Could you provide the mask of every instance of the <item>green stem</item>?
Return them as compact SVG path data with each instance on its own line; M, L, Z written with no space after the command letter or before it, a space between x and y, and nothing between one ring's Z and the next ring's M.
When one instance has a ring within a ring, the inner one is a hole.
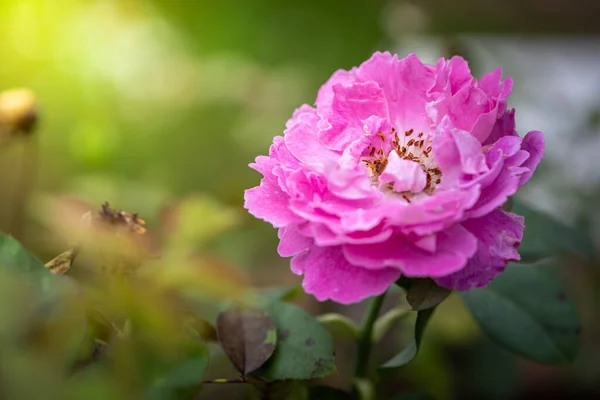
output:
M374 324L377 318L385 297L386 293L386 292L372 299L363 322L357 344L357 359L355 376L358 378L363 378L367 376L370 355L372 343L372 333Z

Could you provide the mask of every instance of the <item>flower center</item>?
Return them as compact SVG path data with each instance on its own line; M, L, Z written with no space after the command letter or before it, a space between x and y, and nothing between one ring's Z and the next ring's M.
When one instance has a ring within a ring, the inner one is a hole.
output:
M368 155L361 160L369 167L372 184L379 187L386 192L401 195L408 203L417 194L423 193L429 196L441 182L442 174L432 155L431 138L422 132L417 134L412 128L401 134L392 127L389 137L380 131L377 135L381 140L380 145L372 144L367 148Z

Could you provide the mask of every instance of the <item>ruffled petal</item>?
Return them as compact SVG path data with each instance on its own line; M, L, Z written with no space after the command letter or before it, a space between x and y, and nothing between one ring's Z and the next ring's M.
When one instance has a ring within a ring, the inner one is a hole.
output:
M521 149L529 153L528 159L520 165L528 170L522 174L521 174L519 182L519 187L527 183L533 174L544 154L544 141L543 134L538 131L531 131L524 137Z
M266 157L257 157L255 164L250 164L254 168L265 174L259 186L245 191L244 197L245 201L244 206L251 214L270 223L275 227L282 227L289 224L302 222L302 218L293 213L289 206L290 196L282 190L278 183L277 177L272 173L272 169L277 163L273 160Z
M277 249L280 256L285 257L290 257L305 251L311 246L313 240L307 237L302 235L296 225L289 225L280 229L278 234L280 241Z
M318 92L316 101L316 105L319 110L326 110L331 106L334 97L333 86L337 84L343 84L343 85L351 83L355 80L355 74L356 68L349 71L343 70L337 70L329 79L326 83L322 85Z
M485 286L504 270L508 262L521 260L517 250L522 240L524 227L524 218L515 214L497 210L483 217L467 221L462 225L478 239L477 251L464 268L447 276L435 279L440 286L461 291L468 290L474 287L481 287Z
M415 54L409 54L406 58L398 59L397 55L392 55L388 52L381 53L377 52L367 61L360 66L356 72L357 79L376 82L384 92L388 107L388 117L392 125L401 130L413 128L418 131L422 131L428 128L429 122L425 111L429 89L433 87L436 79L434 67L423 64Z
M416 246L403 235L395 235L386 241L378 243L361 245L344 245L343 250L347 260L356 265L371 269L381 269L385 267L391 267L399 269L405 275L412 277L433 277L444 276L463 268L469 258L475 253L477 246L477 241L475 237L460 225L456 225L437 234L436 252L432 253Z
M342 304L349 304L359 302L369 297L378 295L386 291L400 276L400 272L392 268L386 268L374 271L352 265L346 260L340 247L320 247L314 246L298 260L302 267L295 266L303 271L304 276L303 287L306 292L312 294L320 301L332 300Z
M364 121L371 117L387 117L387 105L381 88L374 82L366 82L364 83L355 83L348 86L337 84L332 87L334 95L330 113L323 115L323 119L320 125L325 128L318 130L318 140L329 149L341 151L349 145L359 139L364 133Z

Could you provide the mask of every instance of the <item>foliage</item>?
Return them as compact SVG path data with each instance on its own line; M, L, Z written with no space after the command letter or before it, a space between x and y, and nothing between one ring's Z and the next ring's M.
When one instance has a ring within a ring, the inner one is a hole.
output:
M45 198L49 213L41 213L38 220L70 248L44 264L11 236L0 235L0 271L8 290L1 295L21 306L17 312L8 313L0 338L3 348L10 348L3 361L21 366L11 370L11 384L6 387L7 399L36 393L26 385L27 378L48 369L54 372L40 383L49 397L72 398L89 395L102 385L101 395L118 398L181 399L196 396L206 384L242 383L253 386L262 396L294 398L374 398L378 379L385 380L400 373L418 354L434 311L451 293L430 279L401 277L396 283L402 295L386 313L379 314L384 297L374 298L361 327L342 313L329 313L315 317L293 303L303 292L295 285L257 290L223 258L212 254L211 243L239 223L236 213L203 196L192 196L162 208L156 229L148 231L146 221L135 214L103 204L96 212L87 203L58 197ZM542 261L509 265L504 273L487 286L461 293L462 299L486 335L499 345L519 355L541 363L571 364L579 353L581 324L576 308L556 274L558 265L570 252L587 259L593 258L592 245L572 231L571 241L548 247L557 241L556 231L570 229L517 202L539 230L523 246L525 257ZM351 392L311 383L337 373L333 339L349 339L357 342L357 368ZM376 371L370 368L371 345L377 346L399 321L416 314L412 339ZM213 356L209 344L219 344L222 352L230 361L240 376L208 379ZM414 398L426 395L405 393L397 398ZM24 338L17 347L11 345L19 336Z
M373 348L368 380L352 379L354 352L345 347L360 336L362 328L355 322L361 309L309 302L295 280L282 277L274 249L275 236L239 212L242 190L257 181L246 165L282 129L291 109L300 104L313 102L317 84L337 68L353 66L377 46L389 47L390 37L423 21L423 15L400 2L358 2L350 6L313 0L296 5L270 0L252 2L117 2L68 0L58 8L35 0L26 2L0 2L2 87L29 85L31 89L10 90L0 97L0 211L0 276L0 397L8 399L46 398L73 399L191 399L201 395L225 398L250 386L267 399L285 393L288 399L368 398L370 390L393 399L453 399L452 386L438 383L456 380L463 388L477 381L496 396L498 384L508 391L513 357L487 350L470 373L450 357L460 351L461 361L477 354L481 340L470 328L476 322L497 346L538 362L568 364L591 360L579 367L592 383L597 382L597 353L585 347L584 334L593 339L597 310L577 306L598 293L597 272L578 278L597 289L591 294L568 285L582 272L578 265L598 260L589 235L515 199L513 211L527 218L520 263L514 264L490 286L446 298L449 293L425 280L404 280L387 295L386 308L375 321L371 337ZM91 232L80 218L107 200L147 219L145 235L101 229ZM235 309L249 310L255 324L241 322L247 315L219 327L219 315ZM572 186L553 176L561 201L567 198ZM223 338L233 339L235 352L226 351ZM445 26L458 20L440 11ZM399 15L404 23L391 23Z
M580 345L581 322L577 310L552 269L552 262L541 262L533 265L520 264L508 266L506 272L485 288L475 289L462 294L463 299L483 329L495 342L520 355L542 363L572 363L578 354Z

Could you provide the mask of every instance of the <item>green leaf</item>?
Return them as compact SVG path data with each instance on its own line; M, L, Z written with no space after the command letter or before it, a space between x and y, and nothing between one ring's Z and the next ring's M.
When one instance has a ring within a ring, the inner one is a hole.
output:
M331 334L333 338L337 338L356 339L359 334L359 328L357 324L353 321L347 317L340 314L334 313L329 313L317 317L318 321L322 323L328 329Z
M408 290L406 299L414 310L424 310L435 306L447 298L451 292L451 290L438 286L432 279L426 278L425 279L417 278L413 280Z
M533 209L515 199L512 212L524 216L526 225L523 240L519 248L522 262L535 262L547 257L566 253L579 255L589 260L593 260L595 256L595 249L590 237L579 230L570 227L557 220L551 216L539 211Z
M52 276L46 269L43 262L24 249L18 241L12 237L0 233L0 267L10 272L18 274L22 277L39 279L40 277Z
M25 316L26 324L22 336L44 338L43 342L50 348L66 357L74 357L85 336L86 326L85 316L79 300L78 288L74 280L66 276L54 275L45 268L44 263L22 247L18 241L10 236L0 233L0 268L3 276L24 283L23 288L33 288L35 293L31 293L26 304L18 304L20 313Z
M387 376L396 372L401 367L409 363L418 353L423 334L430 318L435 310L435 306L418 312L414 330L415 334L414 339L401 351L381 367L380 367L379 371L382 376Z
M534 265L512 264L487 287L472 290L460 294L463 300L487 336L501 346L524 357L542 363L557 364L573 362L580 348L580 321L578 311L567 295L552 266L558 260L548 260Z
M274 322L278 332L277 345L275 352L271 358L252 375L269 380L299 379L298 380L323 377L336 372L333 343L331 336L325 327L303 309L290 303L280 302L266 304L265 309L269 314Z
M378 318L373 327L372 340L373 343L378 343L394 324L399 320L405 317L410 314L410 310L404 307L400 306L392 309L385 313L385 314Z
M149 388L145 392L143 398L147 400L156 400L184 398L190 398L193 393L198 391L203 378L208 368L210 359L207 347L201 341L190 341L187 346L183 356L174 362L169 362L169 368L165 368L165 372L157 377Z
M265 363L274 352L277 339L277 332L272 320L264 311L240 306L235 306L221 313L217 319L217 331L218 337L224 351L236 368L243 376L255 370Z

